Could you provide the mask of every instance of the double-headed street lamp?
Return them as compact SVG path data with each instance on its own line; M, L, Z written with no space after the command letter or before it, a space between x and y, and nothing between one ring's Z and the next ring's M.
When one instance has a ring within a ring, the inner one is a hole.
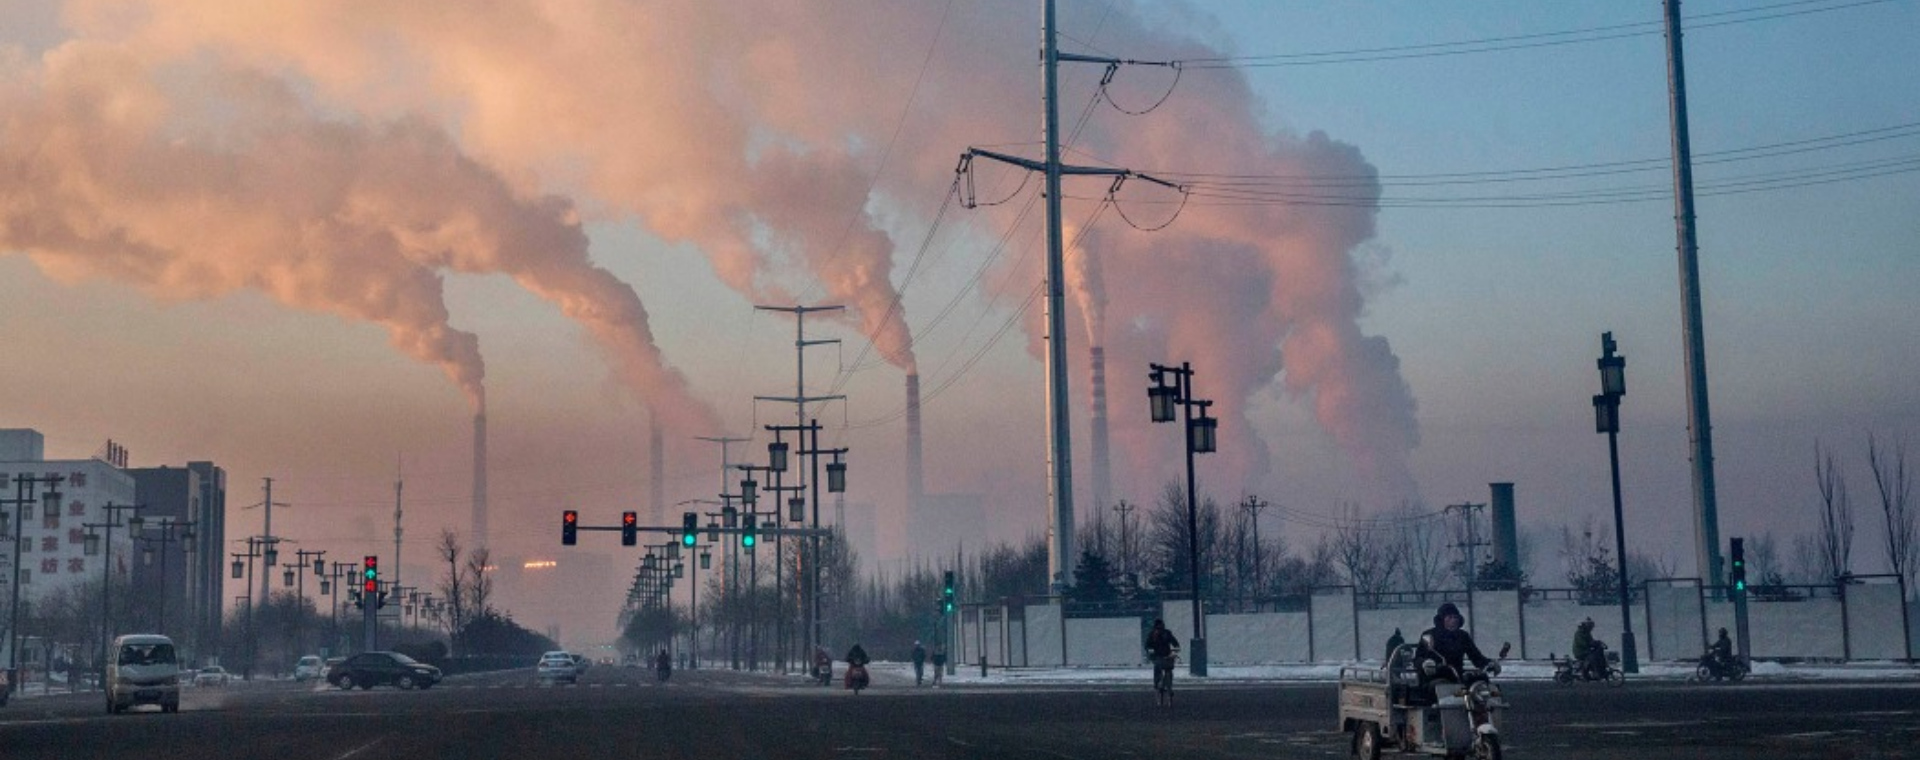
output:
M1207 661L1203 606L1204 602L1203 584L1199 559L1194 454L1215 452L1217 421L1206 414L1213 401L1193 398L1193 373L1189 363L1184 362L1178 367L1150 364L1150 377L1155 386L1148 388L1151 417L1154 423L1175 421L1177 407L1184 418L1185 428L1190 574L1192 586L1192 625L1190 674L1199 677L1207 676Z
M124 525L128 530L130 536L141 528L144 519L137 514L143 505L134 504L126 505L107 503L101 509L108 515L105 523L81 523L87 532L83 540L84 553L88 556L98 555L102 536L96 530L104 531L106 547L103 570L101 638L98 663L103 690L105 687L105 674L110 643L114 636L111 609L112 542L111 538L113 529ZM135 512L122 523L117 515L122 511Z
M1597 363L1602 383L1602 393L1594 396L1592 400L1596 416L1596 432L1608 435L1618 568L1618 593L1622 621L1621 656L1624 673L1637 673L1637 652L1631 624L1629 587L1617 442L1620 400L1624 395L1624 357L1616 354L1616 345L1610 331L1602 335L1603 352Z
M33 519L33 506L38 500L47 514L58 514L62 496L57 487L65 478L59 475L38 476L30 475L15 475L16 497L11 499L0 499L0 506L13 506L15 510L10 521L0 512L0 524L13 534L14 542L11 575L10 609L8 620L8 656L7 671L9 688L19 688L21 684L18 671L18 654L21 639L18 623L21 587L23 578L20 565L26 521ZM35 487L46 486L37 499L33 493Z
M165 517L148 523L146 529L139 529L130 518L129 525L138 532L134 536L142 545L143 565L151 566L157 552L160 560L157 590L158 614L158 630L165 633L167 612L166 603L171 591L166 579L172 543L179 543L187 557L191 558L195 554L194 532L195 522L177 520L171 517Z

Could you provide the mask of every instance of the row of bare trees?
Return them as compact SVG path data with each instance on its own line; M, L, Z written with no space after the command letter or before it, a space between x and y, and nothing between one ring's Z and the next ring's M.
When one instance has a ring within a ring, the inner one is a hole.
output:
M1914 590L1920 567L1920 514L1913 506L1908 454L1904 437L1897 437L1889 444L1883 444L1876 433L1867 436L1866 458L1882 518L1882 549L1887 571L1900 577L1910 592ZM1807 567L1800 572L1821 583L1852 575L1855 528L1854 509L1845 472L1832 451L1815 442L1815 482L1818 494L1816 533L1795 539L1795 554Z

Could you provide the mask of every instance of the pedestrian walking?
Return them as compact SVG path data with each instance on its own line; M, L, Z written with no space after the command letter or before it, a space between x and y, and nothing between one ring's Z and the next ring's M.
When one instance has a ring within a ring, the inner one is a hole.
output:
M912 647L911 660L915 676L916 686L923 686L923 677L925 664L927 659L927 651L917 639Z
M931 656L933 667L933 676L932 685L937 688L942 682L947 659L943 643L936 643Z

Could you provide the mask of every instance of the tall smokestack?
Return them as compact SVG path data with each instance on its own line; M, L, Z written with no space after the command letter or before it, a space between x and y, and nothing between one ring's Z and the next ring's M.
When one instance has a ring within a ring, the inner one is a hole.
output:
M1514 483L1490 483L1490 500L1492 516L1493 542L1492 546L1494 558L1512 568L1518 568L1517 531L1514 498Z
M471 548L476 549L486 548L488 541L487 516L486 431L486 418L483 410L474 417L474 448L472 522Z
M1091 458L1093 509L1104 509L1111 501L1111 488L1107 396L1104 347L1096 345L1091 347Z
M665 524L666 517L664 499L664 448L662 427L657 418L650 422L649 441L650 471L650 495L652 516L655 524Z
M906 453L906 472L910 512L917 511L924 493L922 447L920 379L917 373L908 373L906 377L906 414L907 430Z

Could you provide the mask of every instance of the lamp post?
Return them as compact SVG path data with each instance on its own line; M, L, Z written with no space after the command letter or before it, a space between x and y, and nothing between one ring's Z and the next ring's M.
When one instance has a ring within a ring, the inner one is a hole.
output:
M105 688L105 672L110 643L114 635L110 602L111 597L112 547L111 535L114 528L123 526L117 514L122 511L131 511L135 513L127 518L124 524L130 535L141 527L142 519L138 514L141 505L124 505L108 503L101 507L108 517L104 523L82 523L82 527L88 531L84 539L84 552L88 557L98 554L102 536L94 530L104 530L106 547L103 568L101 639L98 663L102 687Z
M1175 420L1175 406L1179 408L1185 423L1185 436L1190 575L1193 590L1190 674L1197 677L1207 676L1207 654L1205 633L1203 579L1200 572L1194 454L1215 452L1217 421L1206 414L1213 401L1193 398L1193 371L1189 363L1184 362L1178 367L1150 364L1151 378L1155 385L1148 389L1151 417L1156 424Z
M277 560L277 550L275 546L280 539L267 536L250 536L243 539L236 539L236 543L244 541L249 549L245 552L232 552L231 579L246 579L243 588L252 590L253 560L262 559L262 593L263 600L266 584L267 568L274 563L265 560ZM241 669L243 680L251 680L251 673L257 656L255 622L254 618L255 606L250 593L246 597L246 661Z
M38 500L46 512L58 514L62 495L56 488L65 478L59 475L20 475L13 478L17 493L13 499L0 499L0 505L15 507L9 527L14 537L8 629L8 654L7 671L9 688L18 689L21 685L18 670L18 652L21 640L18 624L22 575L20 564L26 521L32 518L32 506ZM45 485L38 499L33 496L34 488Z
M1596 431L1608 436L1618 569L1618 591L1622 622L1621 656L1624 673L1637 673L1637 650L1631 625L1629 583L1627 572L1617 439L1619 428L1619 403L1624 394L1624 357L1616 354L1616 345L1610 331L1602 334L1603 352L1597 363L1602 383L1602 393L1594 396L1592 400L1595 409Z
M167 600L170 589L167 582L167 574L172 543L180 543L185 553L191 556L194 552L194 522L176 520L171 517L164 517L154 521L134 536L142 545L143 564L150 566L157 552L160 559L160 568L157 581L158 624L157 631L166 632ZM180 531L179 535L175 535L176 530ZM157 535L151 534L157 530Z

